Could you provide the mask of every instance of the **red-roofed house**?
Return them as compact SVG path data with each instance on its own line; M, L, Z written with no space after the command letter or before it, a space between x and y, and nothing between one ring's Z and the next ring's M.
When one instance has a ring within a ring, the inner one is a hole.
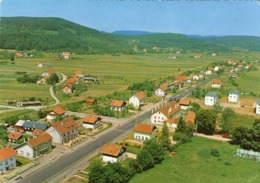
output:
M165 121L168 127L171 128L177 128L178 122L178 120L176 119L166 119Z
M217 79L213 79L212 81L211 88L220 88L221 86L221 80Z
M49 134L45 133L35 138L28 140L26 143L22 144L15 148L18 154L21 156L31 159L33 159L41 155L42 154L46 153L51 151L52 147L52 138Z
M186 110L190 107L191 101L186 99L183 99L183 98L179 100L179 104L181 109Z
M4 174L7 170L14 169L16 166L16 152L13 148L9 147L5 147L1 149L0 150L0 174Z
M47 122L52 122L55 118L59 116L60 117L65 117L65 112L66 112L63 108L59 107L57 107L51 110L47 113L47 117L45 118L47 118Z
M66 80L66 83L69 84L78 84L79 78L74 76L75 77L71 77Z
M75 76L80 77L78 78L83 78L84 76L83 71L82 70L78 70L76 71L75 72Z
M172 102L166 104L166 105L162 107L155 113L151 115L151 120L150 122L154 124L160 125L164 125L163 124L166 119L170 119L174 117L178 117L180 109L180 108L179 104L174 101L170 101Z
M196 113L192 111L188 111L186 118L186 124L194 124L195 122Z
M198 59L196 58L202 58L202 54L196 54L195 53L194 58Z
M92 98L88 98L86 101L86 104L89 105L96 105L97 104L97 100Z
M8 136L8 141L11 142L16 143L22 136L22 134L13 132L11 132Z
M126 108L126 102L123 100L112 100L110 104L110 109L114 111L121 112L125 110Z
M64 86L63 84L62 91L62 92L66 94L70 94L73 93L73 86L70 84L65 84Z
M108 144L104 145L100 151L101 152L103 156L102 157L103 162L109 162L114 163L112 162L117 162L123 159L124 157L125 148L123 146L115 144Z
M83 127L89 129L94 129L100 126L101 124L101 118L97 116L89 115L91 116L86 116L83 120Z
M79 134L78 130L79 126L76 121L75 121L71 118L66 118L62 120L57 122L54 122L52 126L45 131L50 134L53 138L53 142L59 144L63 144L68 142L76 138Z
M166 84L161 85L158 89L155 90L155 95L158 96L162 96L162 97L166 96L168 88Z
M139 141L148 140L155 137L156 133L156 129L155 125L139 123L136 123L134 129L133 128L134 134L134 139Z
M146 96L146 94L142 91L135 93L129 100L129 104L133 104L134 107L138 107L144 104Z

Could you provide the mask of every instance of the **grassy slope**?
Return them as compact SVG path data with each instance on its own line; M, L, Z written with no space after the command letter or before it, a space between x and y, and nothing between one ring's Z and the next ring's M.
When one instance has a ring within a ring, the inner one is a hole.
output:
M259 174L260 170L259 163L255 162L251 160L243 159L233 156L238 146L232 146L227 143L215 141L198 137L193 137L192 142L185 144L181 146L177 149L177 155L173 157L167 157L160 166L159 164L154 168L148 171L134 177L130 182L135 183L143 182L156 183L160 182L169 183L175 182L182 183L190 182L195 183L209 182L212 183L237 183L248 182L255 183L260 182L260 176ZM217 148L220 153L220 157L218 158L211 156L210 152L212 148ZM232 165L225 165L229 163Z

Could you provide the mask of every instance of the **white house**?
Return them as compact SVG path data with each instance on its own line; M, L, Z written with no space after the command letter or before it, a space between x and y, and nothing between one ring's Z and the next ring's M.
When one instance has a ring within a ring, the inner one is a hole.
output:
M77 123L73 119L69 117L57 122L54 122L52 126L45 131L50 134L53 138L53 142L59 144L63 144L68 142L78 137L78 127L79 127Z
M161 85L158 89L155 90L155 95L158 96L162 96L162 97L166 96L168 88L166 84L163 84L165 85Z
M236 90L232 90L229 92L228 101L229 102L238 102L239 98L239 96L240 92Z
M31 159L33 159L47 152L50 152L52 148L52 138L49 134L45 133L35 138L31 139L25 143L20 145L15 148L18 154L18 155Z
M8 170L14 169L16 166L16 152L13 148L9 147L5 147L1 149L0 150L0 174L3 174Z
M120 161L124 158L125 148L123 146L115 144L107 144L103 146L100 152L102 153L102 161L105 162L110 162L112 163Z
M256 102L256 114L260 114L260 100L259 98Z
M211 88L220 88L222 83L221 84L221 80L217 79L213 79L211 86Z
M101 126L101 118L97 116L89 115L91 116L86 116L83 120L83 127L89 129L94 129L100 126Z
M179 100L179 104L181 109L183 110L187 110L190 106L191 102L192 101L188 100L182 98L182 99Z
M215 66L214 69L215 72L219 70L221 68L219 66Z
M155 125L139 123L136 123L134 129L133 128L134 134L134 139L139 141L148 140L155 137L157 129L155 126Z
M151 115L150 122L157 125L163 125L164 121L167 119L174 118L172 117L177 117L179 114L180 106L175 101L171 101L171 102L166 104L166 105L162 107L155 113Z
M57 107L53 109L49 111L48 111L47 115L46 119L47 117L47 122L52 122L55 118L59 116L60 117L65 117L65 112L66 112L63 108L59 107Z
M204 73L207 75L211 75L212 73L212 71L210 70L208 70Z
M129 104L133 104L134 107L138 107L144 104L146 95L145 94L143 91L139 91L141 92L138 92L132 96L129 100Z
M178 120L176 119L166 119L165 121L166 125L170 128L177 128L178 122Z
M69 52L63 52L62 55L64 59L70 59L71 57L71 53Z
M213 92L208 92L205 96L204 104L208 106L213 106L217 101L218 97L217 93Z
M126 108L126 102L123 100L112 100L110 104L110 109L114 111L121 112L125 110Z
M199 76L197 75L193 75L192 78L194 80L199 80Z

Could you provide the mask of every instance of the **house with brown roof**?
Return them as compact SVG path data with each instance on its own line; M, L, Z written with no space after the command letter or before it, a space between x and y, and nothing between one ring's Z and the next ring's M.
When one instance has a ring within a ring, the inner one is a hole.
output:
M53 142L57 144L63 144L68 142L74 139L79 136L79 132L78 130L79 126L76 121L75 121L70 117L57 122L54 122L52 126L45 131L53 137Z
M16 154L17 154L16 152L13 148L9 147L5 147L0 149L0 174L3 174L8 170L14 169L16 166Z
M89 105L96 105L97 104L97 100L92 98L88 98L86 101L86 104Z
M196 54L195 53L194 58L199 59L197 58L202 58L202 54Z
M33 159L39 157L40 155L51 151L52 147L52 137L47 133L45 133L35 138L28 140L26 143L22 144L15 148L16 152L17 150L18 155L31 159Z
M86 116L83 120L83 127L89 129L94 129L100 126L101 126L101 117L96 116L92 115L88 116Z
M126 108L126 102L123 100L112 100L110 104L110 109L114 111L121 112L125 110Z
M129 104L133 104L134 107L138 107L143 105L145 101L146 96L145 92L141 91L140 91L136 93L131 97L130 96L129 103Z
M47 122L51 122L57 117L65 117L65 112L66 112L63 108L59 107L55 107L55 108L47 112L47 118L46 116Z
M77 76L73 76L73 77L68 78L66 81L67 84L78 84L79 78Z
M157 129L155 125L150 124L136 123L134 129L133 128L134 134L134 139L140 141L148 140L155 137L156 135L156 133Z
M177 118L179 115L180 111L180 107L178 103L174 101L168 102L165 106L161 107L158 111L151 115L150 122L157 125L163 125L164 121L167 119Z
M195 124L196 113L192 111L189 110L186 117L186 124L189 124L187 125L191 124Z
M11 142L16 143L23 135L19 133L13 132L11 132L8 136L8 141Z
M43 72L41 75L42 77L46 77L47 75L48 78L53 74L56 72L51 68L47 69L49 70Z
M166 125L170 128L177 128L178 123L178 119L166 119L165 121Z
M35 129L32 133L32 134L34 138L44 134L45 132L41 129Z
M100 151L102 154L102 161L105 162L110 162L112 163L120 161L124 158L124 154L126 150L125 147L122 146L117 144L105 144Z
M62 93L67 94L72 94L74 90L73 91L73 86L70 84L67 84L63 85L62 89Z
M76 71L75 72L75 76L80 77L78 78L83 78L84 76L83 71L82 70L78 70Z
M158 96L162 96L163 97L167 95L168 87L166 84L161 85L159 88L158 87L155 91L155 95Z
M62 55L64 59L70 59L71 57L71 53L69 52L63 52Z
M222 80L217 79L213 79L212 81L211 88L220 88L222 84L221 81Z
M183 98L182 97L179 101L180 108L183 110L186 110L190 107L191 101Z

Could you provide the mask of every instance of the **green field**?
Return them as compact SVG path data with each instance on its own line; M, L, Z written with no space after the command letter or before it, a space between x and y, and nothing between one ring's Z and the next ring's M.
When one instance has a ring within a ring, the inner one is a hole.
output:
M177 154L172 157L168 157L159 165L157 165L153 168L139 175L137 175L129 182L133 183L137 183L141 182L148 183L173 183L208 183L206 182L215 183L242 183L247 182L256 183L260 182L260 168L259 163L252 160L237 158L239 157L234 156L237 146L233 146L227 143L223 142L215 141L198 137L193 137L192 142L179 146L177 150ZM217 148L220 154L220 157L215 157L210 154L212 148Z

